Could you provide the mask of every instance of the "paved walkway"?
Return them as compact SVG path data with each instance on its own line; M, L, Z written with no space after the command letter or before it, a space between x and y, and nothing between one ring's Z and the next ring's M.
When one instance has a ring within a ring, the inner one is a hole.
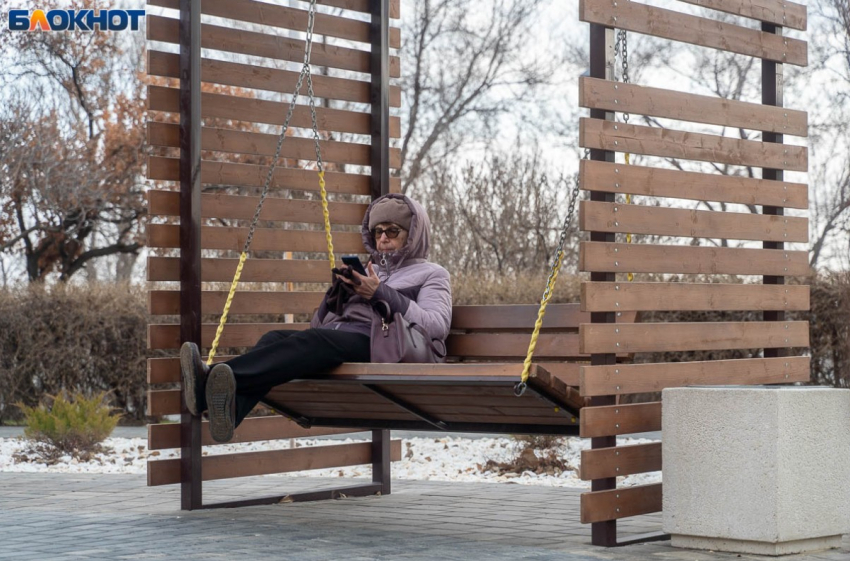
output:
M291 561L431 560L483 561L509 559L577 561L608 560L708 561L766 558L677 550L666 541L607 550L589 546L589 528L578 523L579 490L514 485L395 481L392 495L307 503L184 512L179 511L179 490L176 486L148 488L143 476L117 475L0 474L0 559L31 560L210 559L265 558ZM208 502L352 484L349 480L266 477L206 483L205 490ZM621 535L661 530L659 513L620 521ZM797 561L804 559L837 561L850 559L850 539L845 537L842 550L782 558Z

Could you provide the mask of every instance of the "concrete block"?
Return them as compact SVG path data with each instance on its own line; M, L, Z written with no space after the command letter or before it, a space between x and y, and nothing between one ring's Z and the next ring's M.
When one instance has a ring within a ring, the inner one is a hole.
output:
M672 535L673 546L767 555L778 555L840 547L842 535L850 532L850 390L812 387L731 386L676 388L663 390L663 529Z

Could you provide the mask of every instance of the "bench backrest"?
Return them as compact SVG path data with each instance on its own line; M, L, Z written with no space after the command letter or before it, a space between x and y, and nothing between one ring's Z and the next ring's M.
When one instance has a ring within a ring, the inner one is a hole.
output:
M539 305L503 305L453 306L452 331L447 341L448 362L473 362L484 361L507 362L521 362L525 359L530 339L537 317ZM579 352L579 324L591 322L590 312L582 312L578 303L548 305L534 355L534 363L547 363L548 370L569 375L569 385L578 385L578 364L589 361L590 355ZM618 322L634 322L637 314L632 312L618 317Z

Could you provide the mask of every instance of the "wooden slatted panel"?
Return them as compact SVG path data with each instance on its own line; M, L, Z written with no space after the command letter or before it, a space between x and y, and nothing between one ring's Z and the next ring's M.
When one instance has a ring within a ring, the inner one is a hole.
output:
M579 213L581 231L589 231L659 235L663 236L787 242L808 242L808 219L800 217L709 211L590 201L581 201Z
M553 413L554 408L549 408L546 415L486 415L477 413L467 414L461 410L453 414L440 415L440 420L446 423L474 423L480 426L484 424L502 426L528 425L531 433L535 433L534 428L542 425L562 427L566 430L576 425L564 413L558 414ZM308 410L307 414L317 426L334 426L339 425L341 420L349 420L359 425L371 426L370 421L398 423L422 421L411 414L400 412L376 412L356 410L349 412L341 412L335 406L325 410Z
M271 330L302 330L308 328L310 324L302 323L282 323L278 324L256 323L228 323L223 333L220 344L220 348L235 347L253 347L261 336ZM161 349L178 349L181 343L178 324L157 324L148 326L148 348L152 350ZM201 346L206 348L210 347L218 324L203 324Z
M769 275L788 276L803 276L810 273L807 251L710 247L674 246L596 242L581 242L580 247L580 271L597 272L696 274Z
M611 2L607 0L580 0L580 20L681 42L799 66L807 66L807 44L803 41L747 28L732 24L686 14L634 2Z
M303 448L234 454L205 456L202 460L202 472L204 481L279 473L367 464L371 463L371 443L367 442ZM180 459L175 459L147 462L148 486L156 486L176 483L180 483ZM390 447L391 461L398 461L401 457L401 440L392 440Z
M263 259L252 258L245 261L241 281L246 282L329 282L331 277L329 261L325 260L299 260ZM201 274L204 282L231 282L238 264L238 259L204 258L201 262ZM147 280L152 282L161 281L179 281L179 258L165 257L147 257Z
M201 150L274 156L280 134L255 133L218 128L203 127L201 137ZM366 144L351 143L334 140L320 142L323 161L366 166L370 163L370 145ZM179 147L179 125L166 123L148 122L148 144L154 146ZM310 160L315 158L315 144L313 139L291 137L287 137L281 146L280 158L288 158ZM396 168L400 166L400 149L390 148L390 166Z
M662 445L660 441L651 443L586 450L582 450L579 473L581 480L588 480L624 476L662 470Z
M581 494L581 523L585 524L629 517L661 511L662 507L662 483L610 490L585 493Z
M680 0L687 3L731 14L738 15L794 29L803 30L807 29L807 9L805 5L783 0Z
M203 92L201 96L202 118L216 118L276 125L283 125L290 103ZM367 113L321 107L316 107L317 124L321 130L367 135L371 133L370 128L371 115ZM148 89L148 110L179 113L179 89L150 85ZM299 105L294 110L290 123L291 127L312 128L312 119L309 106ZM390 136L394 138L400 137L400 117L390 116Z
M202 57L201 62L201 81L232 86L291 94L294 90L299 76L299 72L283 70L260 66L221 61ZM313 79L315 95L320 98L363 103L370 103L370 82L319 75L314 75ZM148 53L148 74L168 78L179 78L179 55L151 50ZM397 86L389 86L389 101L391 107L401 107L401 89Z
M358 431L353 429L319 428L304 429L292 421L284 417L277 416L247 418L235 429L233 437L228 443L236 443L293 438L312 438L321 436L353 433ZM148 425L148 450L154 450L180 448L180 425L175 423ZM203 421L201 426L202 446L221 444L211 438L208 421Z
M787 285L679 283L642 283L638 282L620 283L606 283L584 282L581 286L581 305L586 312L621 310L655 311L750 310L809 310L810 297L809 286Z
M584 353L645 352L657 352L805 347L809 347L809 336L808 321L780 321L776 322L720 322L688 323L684 322L644 324L583 324L580 328L580 350Z
M653 392L659 392L666 388L696 385L751 385L808 382L810 378L810 357L781 357L728 360L643 364L630 364L580 367L580 393L584 396L596 396Z
M266 197L260 216L260 220L314 223L323 223L322 208L320 201ZM201 194L201 218L218 218L252 220L260 197L217 194ZM148 216L179 216L179 192L171 191L152 190L147 192ZM335 224L361 225L368 204L329 202L330 222Z
M202 161L201 170L202 183L241 186L262 186L265 182L270 168L266 165L242 164L224 162ZM278 167L274 171L271 187L316 191L319 189L316 172L312 170ZM327 192L366 195L370 194L369 176L328 171L325 174ZM148 179L179 182L179 158L149 157L148 162ZM398 191L401 185L400 178L391 177L390 182L391 189Z
M590 407L586 407L581 411L580 426L580 436L584 438L657 431L661 430L661 402L651 402L647 403Z
M804 209L808 208L808 185L796 183L673 170L588 160L582 160L580 164L581 189L613 193L626 193L656 197L665 197L703 201L713 201L751 205L763 205Z
M293 38L207 24L201 24L201 48L302 63L304 58L305 41ZM370 73L370 52L317 42L312 45L311 56L311 64L364 73ZM151 15L147 15L147 40L179 44L179 19ZM400 77L400 59L396 56L389 56L389 70L391 79Z
M324 231L285 230L273 228L256 228L251 248L252 251L280 251L324 253L328 250ZM212 249L242 251L248 234L249 228L207 226L202 228L201 241L201 249ZM151 224L147 228L147 247L179 248L179 225ZM356 254L364 251L360 232L349 232L333 231L334 248L337 253L345 253Z
M807 136L807 112L791 109L685 93L664 89L581 76L579 83L579 106L588 108L631 113L708 124L802 136Z
M581 118L579 136L580 147L664 157L746 166L765 167L804 172L808 170L807 148L802 147L731 138L721 136L614 122L599 119Z
M205 0L202 6L202 14L304 32L308 29L308 11L249 0ZM314 33L318 35L325 35L369 44L369 23L332 15L317 13L315 18ZM397 49L401 47L400 29L391 26L389 36L389 47ZM179 9L179 0L148 0L148 4L173 9ZM398 0L391 0L391 12L398 18ZM336 0L321 3L328 5L336 5Z
M241 314L277 314L312 313L319 305L325 293L321 292L289 292L267 291L251 291L239 290L235 295L229 311L230 315ZM153 315L178 315L180 311L180 291L149 291L149 312ZM202 313L221 315L228 295L228 291L203 291L202 296Z

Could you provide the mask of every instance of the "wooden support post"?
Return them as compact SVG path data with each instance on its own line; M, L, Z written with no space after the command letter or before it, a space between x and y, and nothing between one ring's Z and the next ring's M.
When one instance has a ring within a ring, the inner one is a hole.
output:
M373 200L390 192L389 141L389 92L390 88L389 63L389 0L370 0L371 17L370 30L371 54L371 76L370 91L371 113L371 142L370 155L371 177L370 181L371 195ZM381 485L381 495L387 495L391 493L390 430L372 430L372 481Z
M370 155L371 177L371 193L373 200L388 193L390 188L389 145L389 89L389 0L371 0L370 40L371 44L371 75L370 92L371 114L371 146Z
M179 94L180 114L180 337L182 342L189 341L201 345L201 221L200 148L201 144L200 33L200 0L180 0L179 33L180 51L179 55L180 87ZM181 510L194 510L202 507L201 436L201 420L188 413L185 404L181 404Z
M762 60L762 104L783 107L783 64L767 60ZM762 174L764 180L784 181L784 172L780 169L763 168ZM764 311L763 316L764 321L785 321L785 311ZM764 131L762 142L783 144L784 139L782 134ZM764 350L764 357L768 358L784 356L788 354L788 348L773 348ZM785 285L785 276L763 276L763 285ZM762 31L781 36L783 32L782 27L762 22ZM784 207L763 206L762 210L763 214L780 216L784 214ZM784 249L784 242L764 242L762 246L766 249Z
M615 80L614 69L615 62L614 43L614 29L596 24L590 24L590 77L611 80ZM592 545L611 547L617 546L617 525L616 520L591 523ZM591 438L591 449L616 447L616 435ZM616 478L592 479L591 491L602 491L616 488ZM591 354L591 366L616 364L616 354ZM591 316L591 323L612 323L617 320L614 312L593 312ZM590 153L590 159L609 162L615 162L615 152L593 149ZM614 272L591 272L591 282L612 282L616 281ZM590 232L590 241L611 242L617 241L614 233ZM614 202L614 193L590 191L590 200L595 201ZM612 405L616 404L616 396L599 396L592 398L591 406ZM614 120L614 113L597 109L590 109L591 118Z

